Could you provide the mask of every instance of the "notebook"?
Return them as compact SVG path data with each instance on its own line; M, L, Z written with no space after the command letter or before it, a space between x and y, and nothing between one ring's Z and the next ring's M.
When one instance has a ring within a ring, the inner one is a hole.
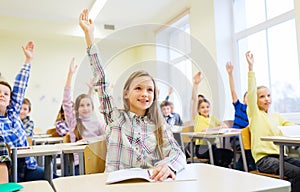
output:
M0 184L0 191L3 192L14 192L19 190L23 188L23 186L17 183L9 182L11 183Z
M152 169L132 168L128 169L124 169L111 172L110 172L106 181L106 184L110 184L122 182L127 181L134 181L134 182L138 181L155 182L155 180L150 179L150 175L152 175ZM197 180L197 177L193 175L188 174L188 170L184 169L183 170L179 172L176 176L175 181L182 181L193 180ZM163 181L173 181L170 177Z

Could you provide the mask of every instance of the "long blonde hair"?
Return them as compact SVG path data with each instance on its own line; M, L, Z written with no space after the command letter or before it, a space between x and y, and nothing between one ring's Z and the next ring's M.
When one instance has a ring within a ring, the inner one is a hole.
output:
M163 127L165 124L159 105L158 100L158 90L155 82L151 75L145 71L141 70L135 72L130 75L125 84L123 90L123 99L124 109L128 112L130 108L129 105L129 101L126 97L130 88L130 86L134 79L141 77L148 77L153 81L154 87L154 96L152 105L147 109L145 115L149 120L155 124L156 131L155 132L156 139L160 157L162 158L163 156L162 150L163 140Z
M82 131L86 128L85 127L82 122L82 121L79 117L78 109L80 105L81 100L85 98L89 98L91 102L93 110L94 110L94 105L91 97L87 94L83 94L79 95L76 99L74 107L75 111L76 122L77 122L75 127L74 132L76 138L76 142L77 141L82 139L82 133L81 135Z

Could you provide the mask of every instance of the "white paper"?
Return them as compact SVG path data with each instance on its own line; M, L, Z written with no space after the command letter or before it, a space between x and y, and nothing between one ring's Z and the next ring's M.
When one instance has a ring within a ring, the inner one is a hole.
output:
M292 137L299 137L300 139L300 125L294 125L292 126L281 126L277 127L282 131L283 136Z

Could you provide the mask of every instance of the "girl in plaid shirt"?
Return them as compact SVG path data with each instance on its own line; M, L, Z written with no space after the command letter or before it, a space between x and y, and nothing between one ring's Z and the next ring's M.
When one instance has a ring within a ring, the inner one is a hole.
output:
M107 92L108 83L106 80L96 45L94 43L94 26L92 20L88 18L88 10L84 9L79 18L80 25L84 32L87 45L87 50L94 75L98 80L95 84L98 89L101 113L103 114L107 124L106 133L107 144L106 167L106 172L136 167L154 169L150 179L161 181L169 177L175 180L175 173L183 169L186 164L186 160L185 156L176 142L169 127L168 127L163 118L157 101L158 97L157 88L154 80L146 71L139 71L135 72L130 76L125 84L123 91L123 96L124 110L120 110L113 106L113 99Z

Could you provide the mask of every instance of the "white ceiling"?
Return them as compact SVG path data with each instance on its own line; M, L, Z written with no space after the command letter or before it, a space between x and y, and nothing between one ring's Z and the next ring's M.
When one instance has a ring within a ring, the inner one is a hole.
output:
M81 31L78 27L78 17L83 8L91 8L95 0L0 0L0 30L13 31L22 31L42 34L46 33L51 34L80 35ZM164 24L185 10L189 7L189 0L108 0L104 7L95 20L96 27L97 27L96 36L102 37L112 32L113 31L104 29L104 24L108 24L115 25L115 30L134 25L153 23L160 24Z

